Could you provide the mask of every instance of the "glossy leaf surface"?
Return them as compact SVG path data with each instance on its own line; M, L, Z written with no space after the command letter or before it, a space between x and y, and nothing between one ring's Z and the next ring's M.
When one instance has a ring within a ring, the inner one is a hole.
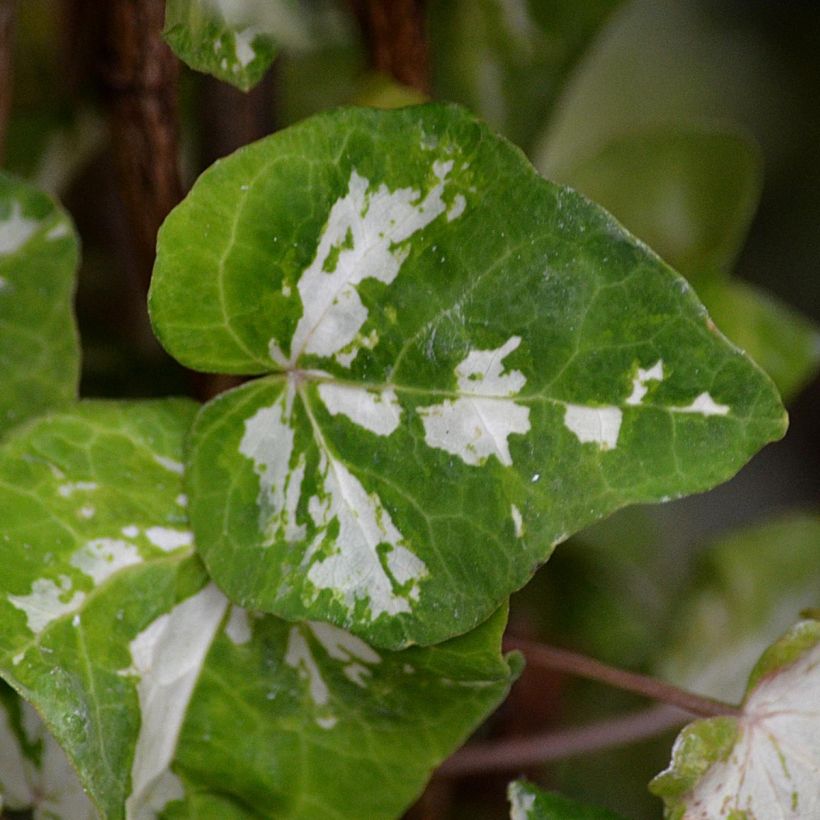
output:
M740 718L724 717L694 722L684 729L674 745L671 767L652 781L651 789L666 801L667 817L712 820L720 818L783 818L793 820L818 816L820 812L820 741L820 621L802 621L764 653L751 674Z
M432 105L389 112L349 109L326 113L241 150L207 171L162 228L150 300L153 325L165 348L184 364L201 370L270 375L224 394L203 408L194 428L188 482L192 523L208 570L233 601L292 619L327 619L387 648L439 641L476 625L523 583L566 535L630 502L660 500L710 487L734 473L764 442L781 436L786 420L774 387L753 364L719 335L685 281L586 199L539 178L519 152L458 108Z
M0 557L7 570L0 581L0 672L37 710L78 769L84 784L105 818L210 816L248 818L394 817L420 790L434 765L449 754L504 696L521 663L516 656L506 661L498 652L506 615L501 610L476 631L443 645L396 654L378 652L348 633L326 624L293 624L232 606L210 581L193 550L181 482L183 439L196 407L185 400L136 403L83 402L73 411L48 415L13 433L0 456Z
M0 385L0 435L26 418L75 398L79 371L79 347L72 310L72 305L78 256L78 242L69 218L48 196L21 181L0 173Z

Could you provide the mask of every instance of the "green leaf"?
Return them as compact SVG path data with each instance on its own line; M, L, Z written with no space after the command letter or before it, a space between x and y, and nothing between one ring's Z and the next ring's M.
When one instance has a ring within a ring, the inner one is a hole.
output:
M168 351L189 367L209 371L269 375L217 398L201 411L192 434L188 481L195 538L210 573L233 601L289 618L330 620L382 647L435 643L480 623L548 557L556 541L629 502L656 501L708 488L732 475L756 450L785 431L785 415L770 380L717 332L687 284L599 208L538 176L518 151L457 107L431 105L393 111L351 109L328 112L241 150L207 171L162 227L149 305L156 333Z
M76 397L79 368L79 345L73 317L72 305L78 256L78 242L69 217L50 197L27 184L0 173L0 375L0 436L16 424L53 406L68 402Z
M727 278L743 242L759 198L761 172L759 151L754 143L737 133L688 127L666 128L616 138L594 157L557 176L611 211L624 225L659 252L663 258L687 276L697 290L719 328L763 367L786 399L791 397L814 375L820 362L820 333L807 318L751 286Z
M231 605L211 582L193 551L181 481L183 442L195 408L185 400L135 403L82 402L74 410L43 417L14 432L0 455L0 559L5 570L0 581L0 673L36 708L73 763L104 818L210 816L248 818L394 817L414 799L435 765L454 750L505 695L521 664L517 655L505 660L498 652L507 613L502 609L477 630L443 645L396 654L379 653L351 634L323 623L292 624Z
M741 714L738 718L723 717L696 722L685 728L676 741L671 766L652 781L650 789L665 800L667 817L678 819L686 817L730 818L734 820L779 817L796 820L817 816L820 811L820 746L817 741L820 723L820 621L802 621L764 653L751 675Z
M705 284L699 291L717 326L742 349L746 351L771 377L785 401L790 400L815 376L820 366L820 328L805 316L766 292L739 280Z
M700 557L690 588L673 613L679 630L660 666L660 674L672 682L715 698L736 702L742 694L747 671L764 649L790 625L802 610L820 602L820 567L817 562L820 542L820 516L810 513L791 513L777 519L732 533L704 551Z
M192 68L207 73L247 91L259 82L282 46L304 49L312 46L318 41L337 40L345 35L343 19L330 0L307 2L303 0L167 0L164 37L176 54Z
M620 816L601 808L582 804L556 793L547 792L524 780L518 780L510 783L508 787L508 798L510 802L510 820L619 820Z
M494 128L523 147L528 147L543 124L570 71L614 9L620 5L620 0L591 0L581 3L562 0L451 0L431 4L429 24L434 86L438 97L464 104L480 115Z
M97 816L65 754L45 727L34 709L18 697L9 686L0 681L0 814L4 809L14 811L33 810L36 820L54 817L75 820L92 820Z
M680 127L649 131L620 137L607 144L599 153L560 176L559 181L570 185L605 207L636 235L642 239L695 285L730 270L746 236L749 224L758 204L762 174L760 151L754 143L740 133Z

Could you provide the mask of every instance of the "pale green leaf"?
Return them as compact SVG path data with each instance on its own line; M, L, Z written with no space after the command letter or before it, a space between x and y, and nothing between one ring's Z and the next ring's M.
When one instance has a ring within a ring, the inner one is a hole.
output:
M668 680L711 697L736 702L742 694L748 670L760 655L798 616L802 609L820 604L820 517L810 513L791 513L780 518L734 532L706 549L701 555L689 590L674 612L677 633L659 667L660 674Z
M504 660L498 651L507 613L502 609L476 631L443 645L396 654L377 652L351 634L323 623L294 624L232 606L211 582L195 554L186 519L180 459L195 405L179 400L135 403L82 402L74 410L45 416L12 433L0 456L0 559L5 570L0 583L0 673L37 709L78 770L102 817L175 817L387 818L397 816L419 792L433 767L456 748L505 694L521 663L517 656Z
M543 124L570 71L621 0L590 0L580 3L575 0L449 0L430 4L429 21L434 88L438 97L466 105L488 122L491 126L526 149Z
M53 406L68 402L76 397L79 368L79 346L72 309L78 253L78 242L69 217L45 194L25 183L0 173L0 387L0 435L16 424Z
M740 716L698 721L685 728L676 741L671 766L652 781L651 790L666 801L666 817L742 820L762 820L775 817L787 820L803 820L820 814L820 643L820 621L802 621L766 651L752 672Z
M164 37L179 57L194 69L209 73L244 90L248 90L259 82L282 46L303 49L315 46L319 42L334 41L344 37L345 27L340 11L331 0L233 0L167 0Z
M759 369L718 333L687 284L596 205L539 177L518 151L457 107L432 105L387 112L348 108L326 113L245 148L208 170L162 227L149 304L155 331L170 354L196 370L270 375L221 396L203 409L193 430L188 482L196 540L211 574L233 601L287 617L327 619L386 647L433 643L473 627L522 584L566 535L628 503L659 500L705 489L733 474L763 444L782 435L786 420L775 389Z
M762 176L760 152L753 142L741 134L722 130L679 127L647 131L616 138L591 158L560 174L557 181L570 185L605 207L632 232L648 244L695 285L730 270L745 238L749 224L758 204Z
M510 782L507 793L510 804L510 820L619 820L619 816L605 809L580 803L558 794L545 791L524 780Z

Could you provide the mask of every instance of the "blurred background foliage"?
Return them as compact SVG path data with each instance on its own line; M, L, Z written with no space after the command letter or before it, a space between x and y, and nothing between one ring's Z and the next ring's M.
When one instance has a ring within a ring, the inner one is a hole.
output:
M651 508L631 508L569 540L513 601L510 633L583 651L605 661L651 673L714 697L736 700L755 657L807 607L820 605L820 517L818 513L820 314L820 53L820 3L792 0L429 0L427 21L432 97L464 103L522 148L544 176L574 187L601 204L689 279L720 329L769 371L790 407L791 427L784 441L759 454L734 480L707 494ZM198 392L199 384L163 354L148 328L138 261L117 184L99 79L93 3L26 0L18 5L11 117L6 135L5 166L61 197L77 222L84 246L77 304L84 353L81 393L86 396L147 396ZM275 14L266 22L279 53L269 69L255 64L257 86L247 94L185 68L181 76L182 169L186 186L212 161L242 144L329 106L352 103L392 107L423 101L424 94L369 71L366 51L344 2L290 3L293 14L307 6L304 25L278 30ZM525 774L552 789L638 819L661 816L660 803L646 792L646 782L668 763L673 731L652 740L533 767ZM480 734L483 739L503 738L605 718L644 705L635 697L532 668ZM505 816L504 787L513 773L434 780L412 817L493 818Z

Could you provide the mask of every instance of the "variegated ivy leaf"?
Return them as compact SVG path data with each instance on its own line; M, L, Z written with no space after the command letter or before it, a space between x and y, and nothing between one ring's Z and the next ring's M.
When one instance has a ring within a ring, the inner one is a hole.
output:
M605 809L580 803L558 794L545 791L524 780L510 782L507 793L510 804L510 820L619 820L619 816Z
M42 417L15 432L0 453L0 672L38 711L75 766L101 815L108 819L208 816L236 818L387 818L397 816L421 789L433 766L447 756L501 699L521 665L517 657L506 660L498 653L506 615L502 609L476 631L443 645L395 654L378 652L353 635L323 623L292 624L233 606L211 582L193 551L181 481L183 440L195 409L185 400L132 403L83 402L73 410Z
M79 367L79 346L72 310L72 302L78 258L78 242L69 218L50 197L27 184L0 173L0 388L0 435L19 422L52 406L70 401L76 396Z
M30 810L34 820L46 820L50 818L66 818L72 820L93 820L98 816L82 788L76 773L63 751L46 728L33 708L22 700L4 683L0 680L0 814L5 810L17 811Z
M304 50L319 41L337 40L345 36L344 19L332 0L199 0L167 0L164 37L179 57L194 69L208 73L245 91L258 84L282 45Z
M752 672L740 716L697 721L685 728L675 743L671 767L653 780L650 789L665 800L667 817L677 820L717 820L721 818L752 820L779 818L786 820L803 820L820 816L820 634L820 621L802 621L764 653Z
M763 373L719 334L686 283L600 209L575 193L542 180L516 150L456 106L431 105L386 112L350 108L325 113L241 150L206 172L162 227L149 305L156 333L169 352L190 367L215 372L270 374L215 399L201 411L194 428L187 481L198 548L215 580L235 602L295 619L329 620L385 647L433 643L471 628L523 583L566 535L628 503L660 500L707 488L733 474L762 444L783 434L786 420L775 389Z

